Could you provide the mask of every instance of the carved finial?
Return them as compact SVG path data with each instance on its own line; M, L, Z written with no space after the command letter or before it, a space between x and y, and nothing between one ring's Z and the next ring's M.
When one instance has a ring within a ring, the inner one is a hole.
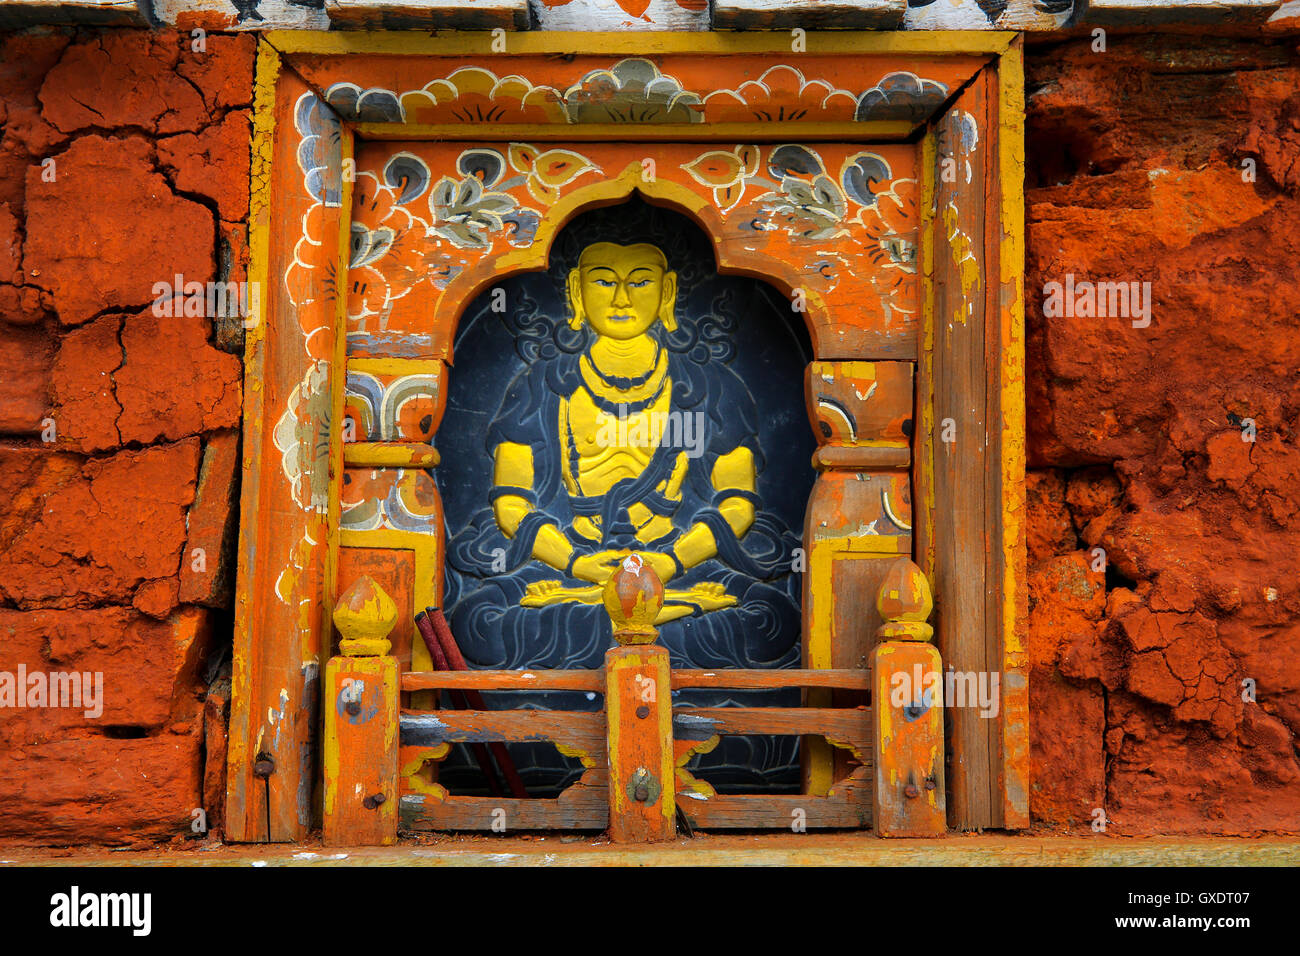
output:
M653 644L657 637L657 628L653 625L663 606L664 590L658 574L640 555L635 553L627 556L606 582L603 594L603 602L613 624L613 637L621 645Z
M348 657L386 656L392 645L387 638L397 622L397 608L391 597L368 575L361 575L338 598L333 614L334 623L340 633L340 653Z
M928 581L918 566L907 558L901 557L891 564L878 591L877 608L883 621L876 634L878 640L928 641L932 639L934 631L932 626L926 622L933 608L933 601Z

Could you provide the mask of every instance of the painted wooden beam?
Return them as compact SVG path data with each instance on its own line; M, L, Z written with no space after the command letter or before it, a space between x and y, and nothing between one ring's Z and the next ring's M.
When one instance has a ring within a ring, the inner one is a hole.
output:
M1162 26L1179 24L1198 25L1255 24L1267 21L1282 5L1282 0L1156 0L1082 0L1078 23L1088 25Z
M828 834L777 832L757 837L751 834L716 834L705 840L681 840L672 844L642 845L612 844L599 841L564 842L560 836L508 835L442 837L438 842L384 847L362 847L339 853L322 853L296 846L215 846L198 853L178 853L171 847L138 851L115 848L5 848L7 865L53 867L249 867L357 867L666 866L846 866L880 868L932 866L1138 866L1179 867L1208 866L1300 867L1300 841L1293 837L1237 838L1213 837L1122 838L1109 835L964 836L941 839L881 839L867 831Z
M700 31L709 30L709 0L531 0L531 6L539 29L547 31Z
M231 0L140 0L141 6L151 21L183 30L201 28L209 31L324 30L329 29L329 19L322 5L312 6L292 0L242 0L237 4Z
M386 29L527 30L530 20L528 0L326 0L325 7L332 28Z
M907 6L906 0L713 0L713 25L715 29L748 30L801 29L806 30L849 29L897 29L902 25Z
M109 26L144 26L147 22L135 0L65 0L59 3L48 0L3 0L0 4L0 28L22 27L39 24L59 24L78 23Z

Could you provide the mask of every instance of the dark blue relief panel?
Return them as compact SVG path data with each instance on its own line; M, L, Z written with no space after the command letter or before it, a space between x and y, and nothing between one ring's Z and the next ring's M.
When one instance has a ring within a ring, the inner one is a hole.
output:
M448 527L445 601L449 623L471 666L482 668L598 668L612 642L609 620L590 580L580 580L581 561L564 567L534 557L548 539L591 561L630 550L667 555L691 528L707 528L717 545L717 554L670 577L666 605L680 616L661 625L660 638L677 668L796 668L800 654L800 575L791 571L814 475L809 461L815 444L804 412L803 373L812 356L802 319L781 295L759 280L717 275L710 243L692 222L676 214L635 201L578 216L556 239L548 271L507 277L470 305L459 326L446 415L436 439L442 462L436 470ZM659 319L648 329L647 362L619 376L601 370L594 323L575 319L565 285L583 250L596 243L649 244L661 251L678 284L672 331ZM736 737L697 759L692 769L723 792L786 791L799 787L797 738ZM551 793L576 779L581 767L548 745L511 745L530 792ZM673 703L695 706L798 705L799 692L681 691ZM600 709L598 695L501 693L489 695L491 706ZM484 781L462 751L444 762L439 779L454 792L479 792ZM613 459L585 456L596 440L583 432L582 408L624 425L600 433L600 446L614 445ZM503 444L531 457L532 479L517 468L494 483L494 457ZM525 518L505 529L492 504L503 499ZM721 458L726 474L750 470L753 492L714 473ZM753 523L734 522L735 504L752 503ZM636 431L651 413L659 415L658 431Z

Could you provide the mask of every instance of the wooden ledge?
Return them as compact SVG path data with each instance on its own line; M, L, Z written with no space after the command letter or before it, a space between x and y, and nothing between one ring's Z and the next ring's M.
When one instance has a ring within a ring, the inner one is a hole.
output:
M890 867L895 866L1300 866L1300 838L1123 838L1099 834L1088 836L951 836L934 839L884 839L862 832L752 835L705 835L652 846L611 845L603 834L592 834L577 842L562 842L561 834L508 837L435 836L401 841L397 846L356 848L342 851L313 844L196 847L192 850L113 851L106 849L0 849L0 865L29 866L547 866L745 866L749 865Z

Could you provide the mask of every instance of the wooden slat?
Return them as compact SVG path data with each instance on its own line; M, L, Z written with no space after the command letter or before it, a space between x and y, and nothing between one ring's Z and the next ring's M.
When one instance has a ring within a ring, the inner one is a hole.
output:
M693 688L747 689L820 688L869 691L871 682L869 672L861 669L836 669L818 670L796 669L749 669L721 670L675 669L671 675L673 689Z
M422 671L404 673L401 678L402 691L445 689L474 690L591 691L604 693L604 675L601 669L587 670L479 670L459 672Z
M457 711L440 710L435 713L402 712L399 717L401 746L434 746L443 743L530 742L552 742L561 747L580 752L594 762L603 763L606 756L606 719L604 713L535 710Z
M1000 670L1001 661L989 660L988 641L990 589L988 557L996 543L990 539L987 493L988 476L999 469L1000 448L991 448L987 435L1000 433L988 419L985 338L988 297L987 180L989 174L989 108L987 83L982 77L963 92L941 125L935 182L934 319L933 381L935 406L934 491L938 510L934 526L936 638L944 666L979 674ZM951 822L960 829L979 829L999 825L1002 806L991 799L997 781L989 738L995 728L972 707L948 707L946 715L952 756L949 809ZM960 122L975 121L979 136L963 136Z
M604 830L609 824L608 777L603 767L589 770L575 783L554 799L526 799L456 796L439 797L427 794L406 794L401 797L399 809L399 827L404 830L483 830L501 832L525 830L560 829Z
M713 0L713 27L718 30L782 30L796 28L807 30L891 30L901 28L907 8L906 0Z
M791 829L793 824L800 821L806 829L857 828L870 826L872 793L869 771L860 769L844 780L836 783L827 797L817 797L803 794L787 795L716 795L709 797L693 792L679 790L679 804L694 828Z
M462 672L407 672L401 676L401 690L406 691L445 689L563 691L604 691L603 669L587 670L485 670ZM841 690L870 691L870 673L862 669L835 669L819 670L797 669L674 669L671 675L672 689L693 688L741 689L826 688Z
M673 712L674 738L689 740L702 740L714 735L780 735L823 736L835 744L851 749L864 765L871 763L872 735L869 708L726 708L675 708Z

